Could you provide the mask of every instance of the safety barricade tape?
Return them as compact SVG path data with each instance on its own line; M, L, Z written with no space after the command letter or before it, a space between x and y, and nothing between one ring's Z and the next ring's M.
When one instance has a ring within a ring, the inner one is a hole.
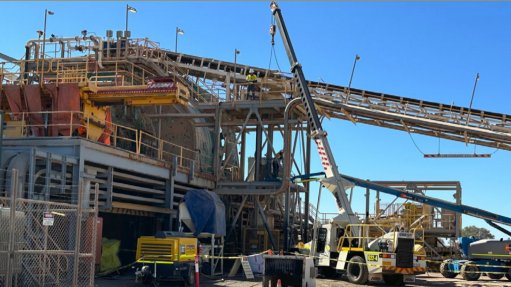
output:
M381 268L385 270L390 270L394 271L398 273L408 274L412 274L416 272L426 272L427 268L421 267L400 268L398 267L378 264L372 263L368 263L356 262L356 264L361 265L365 265L369 267L374 267ZM249 255L227 256L219 256L201 255L200 257L203 259L215 259L234 260L257 256L267 254L271 255L275 253L270 249L259 253ZM479 267L494 268L507 269L511 269L511 266L500 265L496 265L478 264L470 263L470 266ZM510 272L492 271L474 271L466 270L465 273L475 273L498 274L510 274ZM304 254L296 253L291 255L297 256L310 257L314 259L319 259L319 256L309 256ZM340 260L336 258L330 258L331 261L349 263L355 263L348 260ZM435 260L425 260L426 262L433 263L442 263L445 261ZM135 263L131 263L118 269L122 269L132 265ZM448 271L454 273L460 273L460 271Z
M202 255L201 258L208 259L221 259L234 260L239 259L266 254L273 254L272 250L268 250L255 254L248 255L230 256L216 256ZM413 272L417 271L418 272L424 272L426 271L424 267L411 267L409 268L400 268L403 270L392 270L397 272L402 271L399 273ZM363 262L355 262L359 265L365 265L369 267L373 267L389 269L393 267L379 264ZM293 254L285 254L288 255L292 255L296 256L309 257L315 259L319 259L319 256L311 256L298 253ZM349 263L352 261L347 261L335 259L329 259L332 261ZM412 274L414 273L409 273Z
M248 257L252 257L261 255L273 252L271 250L267 250L259 253L248 255L229 256L215 256L205 255L201 255L201 258L208 259L228 259L233 260L240 259Z

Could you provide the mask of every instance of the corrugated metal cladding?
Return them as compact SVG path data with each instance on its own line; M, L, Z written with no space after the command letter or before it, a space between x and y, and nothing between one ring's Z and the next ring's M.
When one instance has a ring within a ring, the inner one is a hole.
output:
M48 131L48 136L71 135L72 131L69 130L69 123L71 122L70 113L54 113L49 119L44 119L43 114L38 114L38 112L45 111L50 111L54 112L58 111L73 112L77 112L77 116L72 118L73 128L77 128L80 123L78 116L78 112L80 112L80 91L77 83L61 83L58 87L54 84L46 84L43 91L39 85L28 85L24 87L17 85L5 85L3 86L9 107L14 114L24 112L32 112L26 120L36 127L31 128L31 136L45 136L43 125L46 120L51 127Z

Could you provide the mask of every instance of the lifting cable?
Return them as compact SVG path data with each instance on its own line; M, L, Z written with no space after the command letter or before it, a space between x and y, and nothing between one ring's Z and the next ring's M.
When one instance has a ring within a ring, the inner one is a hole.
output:
M409 131L408 133L414 145L419 152L423 155L425 155L425 154L419 147L416 143L411 133Z
M270 71L271 67L272 59L275 58L275 62L277 66L278 70L278 71L282 73L282 71L278 62L277 56L275 50L275 46L274 37L276 33L276 30L275 19L274 15L271 15L271 17L270 34L272 38L271 41L271 46L269 63L268 68Z
M497 148L491 153L484 153L480 154L476 153L476 149L477 145L475 143L474 146L474 150L473 154L441 154L440 151L440 139L439 137L438 146L438 153L436 154L425 154L420 148L415 141L411 133L409 132L408 131L409 136L417 150L425 157L423 158L490 158L501 149Z

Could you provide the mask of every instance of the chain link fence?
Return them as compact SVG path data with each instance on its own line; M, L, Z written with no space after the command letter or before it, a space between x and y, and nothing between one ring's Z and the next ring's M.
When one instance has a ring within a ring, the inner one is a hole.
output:
M31 286L94 286L94 272L97 214L97 195L98 187L95 188L93 206L82 206L82 196L76 196L76 204L44 201L27 199L16 193L17 187L17 171L12 169L12 176L13 180L7 197L0 197L0 287ZM79 195L83 194L83 188L87 185L81 184L79 190Z

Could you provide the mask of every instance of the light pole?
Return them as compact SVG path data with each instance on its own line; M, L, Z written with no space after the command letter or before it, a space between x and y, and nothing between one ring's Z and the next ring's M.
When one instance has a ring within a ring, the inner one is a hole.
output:
M360 57L357 53L354 60L354 61L350 78L348 87L348 91L346 97L346 101L344 102L347 102L349 98L350 94L350 92L352 81L357 63L359 59L360 61Z
M134 13L138 12L137 11L134 7L132 7L127 4L126 7L125 25L125 32L129 31L128 30L128 14L129 12ZM125 35L126 37L126 32Z
M480 77L479 73L477 73L474 81L474 85L473 89L469 106L468 115L466 125L468 125L471 112L471 108L472 106L475 93L478 81L480 78Z
M480 78L479 73L477 73L475 80L473 89L470 102L469 107L469 109L470 111L473 103L473 100L475 93L478 81Z
M184 30L183 30L178 27L176 27L175 38L175 51L177 54L178 40L178 35L184 35Z
M42 51L42 69L41 73L40 84L43 84L44 80L44 67L45 61L44 63L45 53L45 46L46 34L47 20L47 16L50 15L54 15L54 12L47 9L45 9L44 23L43 36L43 41L42 46L43 44Z
M237 55L241 53L240 52L239 50L235 48L234 53L234 71L233 75L234 77L233 82L235 98L238 99L237 92L236 83L236 79L237 61Z

